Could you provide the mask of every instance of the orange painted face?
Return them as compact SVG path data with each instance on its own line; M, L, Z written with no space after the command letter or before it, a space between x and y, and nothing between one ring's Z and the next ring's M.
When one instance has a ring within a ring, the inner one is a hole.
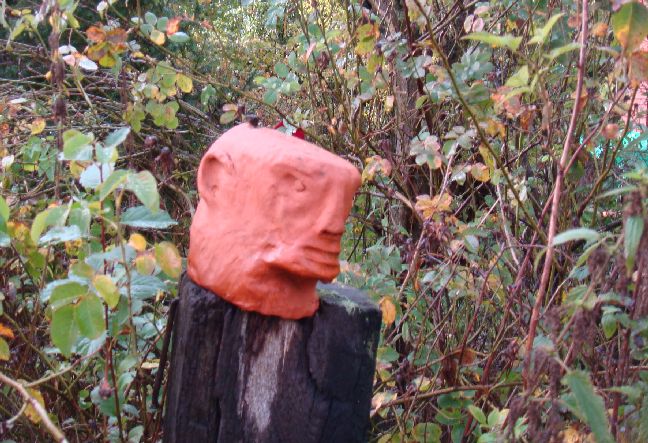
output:
M331 281L339 272L340 241L355 193L360 183L359 173L350 163L314 145L271 129L256 128L243 124L228 131L211 146L201 162L198 175L198 188L201 199L190 231L189 275L196 282L243 309L293 319L312 315L319 305L315 289L317 280Z

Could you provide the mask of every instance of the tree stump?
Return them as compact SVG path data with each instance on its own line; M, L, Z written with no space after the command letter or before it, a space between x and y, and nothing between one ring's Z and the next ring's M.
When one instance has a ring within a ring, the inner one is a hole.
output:
M372 387L381 317L380 309L360 291L334 284L320 284L317 289L321 299L320 307L314 317L293 321L243 311L195 284L185 274L179 291L180 297L174 330L164 425L164 443L195 442L253 442L257 443L364 442L367 438Z

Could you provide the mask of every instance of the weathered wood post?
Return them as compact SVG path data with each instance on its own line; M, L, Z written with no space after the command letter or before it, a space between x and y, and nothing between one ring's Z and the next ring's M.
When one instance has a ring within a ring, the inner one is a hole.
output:
M194 442L300 442L366 442L377 343L381 317L379 309L360 291L335 285L321 285L317 288L321 298L320 308L313 317L300 320L287 320L244 311L196 285L185 275L182 284L174 334L164 428L165 443Z
M381 319L380 309L360 291L334 284L317 284L318 280L331 281L339 272L340 241L355 192L360 183L358 171L347 162L311 144L270 130L240 124L214 143L201 162L198 174L198 188L201 199L191 227L187 274L182 278L173 335L164 425L164 443L197 442L252 442L257 443L366 442L377 343Z

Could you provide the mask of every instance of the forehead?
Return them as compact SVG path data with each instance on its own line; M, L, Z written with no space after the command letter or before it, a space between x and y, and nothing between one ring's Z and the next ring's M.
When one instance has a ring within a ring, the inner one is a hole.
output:
M295 137L289 136L278 131L266 128L254 128L245 123L230 129L214 143L210 149L224 153L231 157L238 168L261 172L267 171L274 175L285 174L294 174L307 179L325 179L330 178L342 181L352 181L358 173L351 164L337 156L313 144Z

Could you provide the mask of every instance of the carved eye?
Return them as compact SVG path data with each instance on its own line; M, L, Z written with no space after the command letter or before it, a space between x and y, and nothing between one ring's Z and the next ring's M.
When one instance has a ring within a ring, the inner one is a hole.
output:
M295 179L293 185L293 189L297 192L301 192L305 191L306 187L304 183L300 180L296 178Z

